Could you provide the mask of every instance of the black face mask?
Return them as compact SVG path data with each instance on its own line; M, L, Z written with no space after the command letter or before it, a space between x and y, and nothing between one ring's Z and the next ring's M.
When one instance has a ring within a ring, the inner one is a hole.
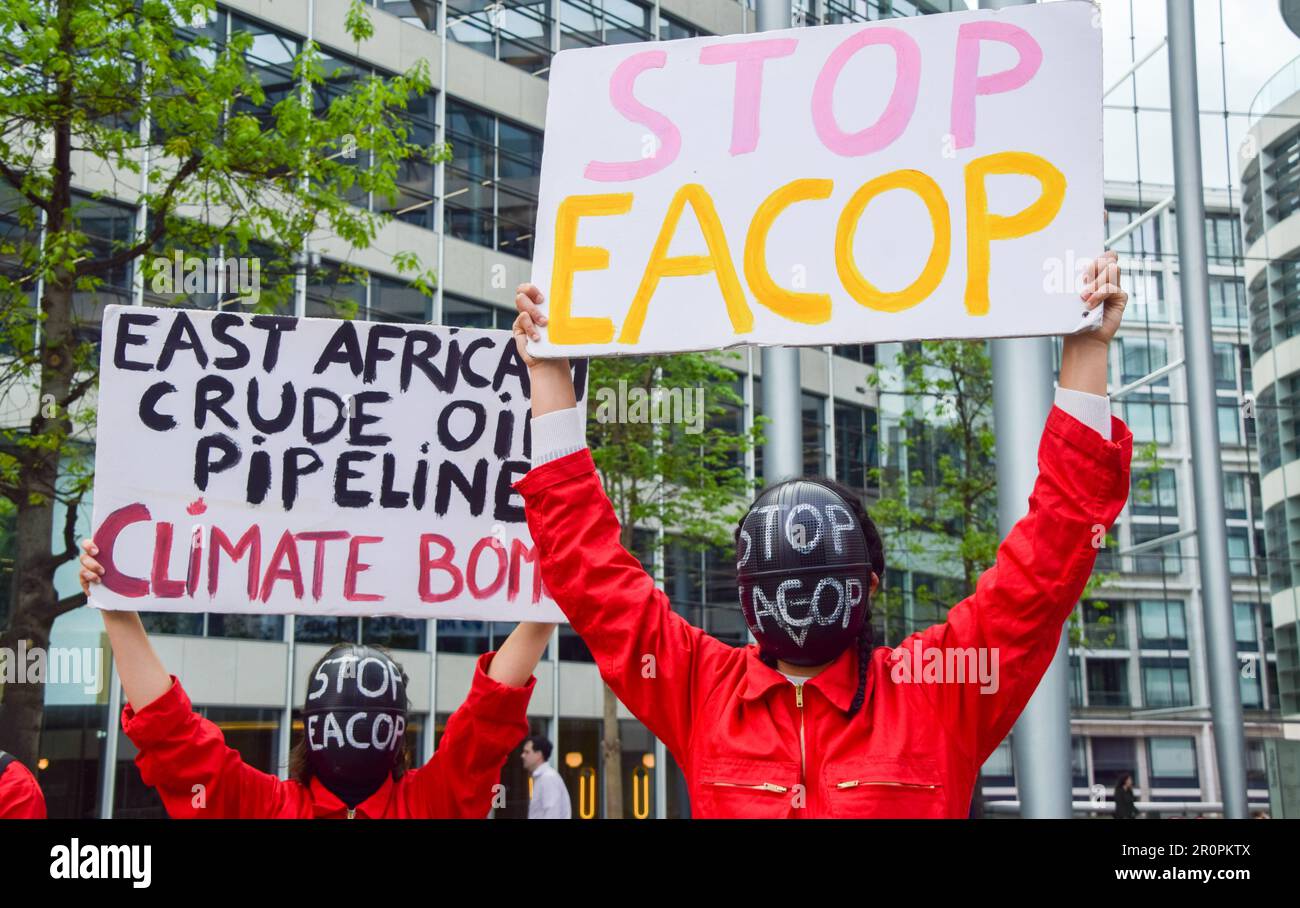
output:
M407 709L406 676L400 667L382 652L371 647L356 645L340 650L318 664L313 671L303 712L308 750L306 760L323 785L352 809L378 790L394 769L405 730Z
M737 543L738 591L744 617L762 652L795 665L810 666L830 663L857 640L868 612L872 566L862 526L849 504L830 488L808 480L795 480L772 487L755 500L741 525Z

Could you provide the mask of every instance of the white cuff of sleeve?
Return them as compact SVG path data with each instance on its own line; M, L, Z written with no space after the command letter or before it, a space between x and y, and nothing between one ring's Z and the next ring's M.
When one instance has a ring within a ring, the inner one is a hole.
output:
M585 431L585 411L579 407L572 407L551 412L531 419L532 466L535 467L586 448Z
M1094 429L1107 441L1111 441L1111 414L1109 397L1097 395L1072 389L1062 388L1058 386L1055 393L1055 404L1081 423Z

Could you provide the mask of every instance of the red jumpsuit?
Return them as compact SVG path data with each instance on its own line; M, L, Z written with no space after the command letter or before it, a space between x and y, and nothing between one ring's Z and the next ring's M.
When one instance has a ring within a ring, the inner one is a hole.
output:
M1014 724L1055 654L1063 625L1086 587L1100 543L1128 497L1132 436L1123 422L1113 418L1110 442L1059 408L1052 409L1039 447L1039 472L1027 511L1000 546L995 565L981 576L974 594L952 607L945 622L914 634L896 648L877 647L868 668L865 705L852 720L846 715L858 683L857 647L851 647L819 675L797 686L759 660L755 645L735 649L681 619L635 558L620 546L620 526L586 449L543 464L518 481L546 586L595 657L601 675L622 701L671 751L687 778L693 814L698 817L903 817L966 818L979 769ZM967 675L965 683L922 670L931 658L997 667L996 684Z
M245 765L238 752L227 746L219 727L194 712L189 699L176 679L168 692L138 711L126 705L122 717L124 731L140 750L135 761L145 783L157 789L171 818L365 818L370 819L485 818L492 806L494 789L507 756L529 733L526 710L536 679L519 688L502 685L486 675L494 652L479 658L468 698L449 718L439 748L423 767L406 771L396 782L390 776L380 789L352 811L314 777L308 786Z
M0 750L0 819L45 819L47 815L43 794L34 776L24 765L11 755Z

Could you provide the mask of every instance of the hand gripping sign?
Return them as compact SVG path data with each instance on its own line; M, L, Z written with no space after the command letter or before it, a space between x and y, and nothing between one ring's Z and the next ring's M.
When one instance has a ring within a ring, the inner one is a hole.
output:
M1082 313L1075 284L1078 270L1102 249L1101 35L1091 3L1060 3L774 32L563 51L551 69L533 279L549 296L549 323L529 350L539 356L587 356L716 349L743 344L821 345L926 338L1022 336L1070 333L1096 324Z
M545 591L520 499L510 485L530 468L529 376L509 332L136 307L108 306L103 323L93 533L105 572L91 603L104 608L191 612L282 613L562 621L562 615ZM576 385L580 400L585 390L585 364L578 363Z

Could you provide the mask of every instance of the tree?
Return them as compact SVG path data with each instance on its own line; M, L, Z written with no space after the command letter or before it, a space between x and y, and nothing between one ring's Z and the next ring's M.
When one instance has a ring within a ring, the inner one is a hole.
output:
M738 355L690 353L664 356L603 358L591 362L589 388L591 412L588 440L598 472L622 527L620 542L629 552L638 552L635 529L649 526L673 533L688 547L700 548L730 544L732 531L752 491L744 465L745 453L759 441L757 424L749 431L724 425L725 417L744 402L733 388L737 375L725 364ZM623 817L622 750L617 717L617 699L608 685L604 690L602 749L606 817Z
M430 88L426 65L392 78L362 77L342 86L328 78L320 51L310 42L295 56L291 71L268 75L249 64L252 35L242 32L216 39L206 33L215 8L213 0L7 0L0 11L0 211L10 229L0 240L0 380L6 412L21 417L0 430L0 496L13 511L13 585L0 653L13 652L19 642L45 649L54 619L83 603L84 596L57 597L54 570L77 555L75 534L79 508L92 483L93 392L97 382L95 294L135 268L146 281L171 250L230 257L256 255L270 284L262 287L256 309L281 312L303 270L307 237L321 230L362 249L374 240L385 218L348 204L361 191L395 200L397 168L405 161L446 159L449 148L414 145L402 114L408 97ZM9 683L0 688L0 741L23 762L34 764L43 713L43 691L38 683ZM142 227L122 239L95 237L84 219L94 199L77 198L78 170L112 187L113 197L148 215ZM434 278L409 251L393 255L397 270L427 292ZM358 45L374 33L363 4L354 0L345 25Z
M996 516L996 473L993 456L991 359L984 341L944 340L905 344L892 367L882 367L871 378L883 394L901 396L902 439L887 455L884 465L870 471L870 481L881 495L871 512L892 553L905 555L909 563L921 559L957 576L942 592L925 587L913 592L913 602L934 603L939 592L948 606L972 593L979 576L993 562L999 540ZM886 628L906 609L905 590L897 583L883 588L877 598L876 609Z

